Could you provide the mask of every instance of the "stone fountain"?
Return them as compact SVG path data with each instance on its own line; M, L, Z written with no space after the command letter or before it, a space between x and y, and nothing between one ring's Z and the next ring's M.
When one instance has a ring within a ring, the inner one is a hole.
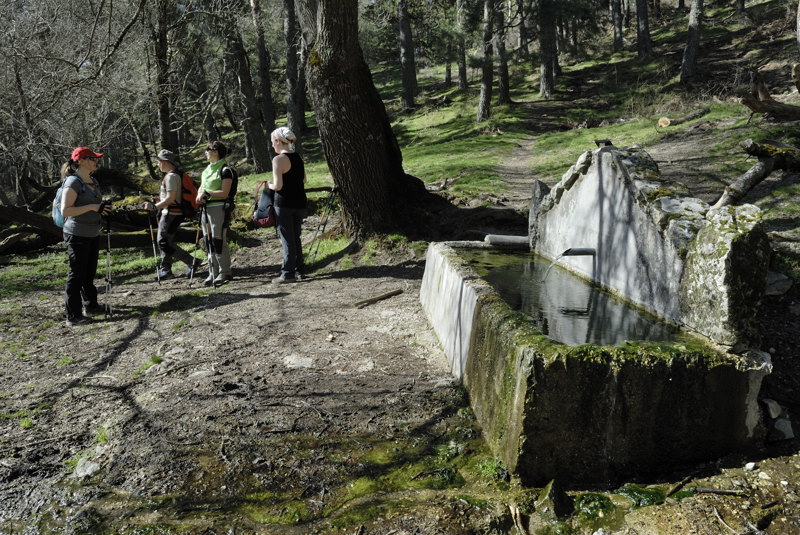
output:
M757 350L758 340L753 318L765 285L770 250L757 207L745 205L711 211L705 202L688 196L686 188L662 178L655 163L643 149L606 147L584 153L552 189L538 181L533 185L528 236L523 240L486 238L488 242L524 243L526 248L638 308L654 314L683 330L687 337L668 343L631 341L611 346L567 345L546 337L525 315L512 309L463 257L462 251L496 247L486 242L435 242L429 246L420 300L449 358L452 373L463 381L475 413L495 454L527 485L536 486L557 478L561 483L608 485L635 474L662 472L754 447L763 438L764 428L757 396L764 376L772 370L768 354Z

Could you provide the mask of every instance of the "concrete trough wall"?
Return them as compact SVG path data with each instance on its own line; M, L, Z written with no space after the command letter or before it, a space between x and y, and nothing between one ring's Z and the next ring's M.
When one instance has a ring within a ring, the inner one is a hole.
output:
M590 249L596 253L592 256L563 256L559 264L669 321L699 333L718 344L743 347L758 344L754 320L757 307L765 286L770 252L769 242L761 224L761 211L753 205L730 206L714 211L702 200L689 197L685 186L662 178L655 163L645 151L638 148L606 147L584 153L552 189L538 181L534 183L529 218L530 249L553 260L570 248Z
M584 346L572 347L556 343L539 333L525 316L512 310L488 284L458 256L458 249L465 246L486 247L478 242L431 243L420 295L422 305L448 356L454 376L461 378L469 393L471 405L495 454L529 486L541 485L554 478L564 483L607 485L631 475L668 470L687 463L715 459L726 453L746 449L758 442L763 434L757 398L762 379L771 369L768 353L751 352L741 355L721 352L700 344L647 344L610 347Z

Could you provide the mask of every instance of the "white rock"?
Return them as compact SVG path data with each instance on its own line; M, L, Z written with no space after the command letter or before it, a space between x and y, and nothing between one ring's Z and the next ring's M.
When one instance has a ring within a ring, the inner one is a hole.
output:
M754 471L756 468L756 463L752 462L749 462L745 464L744 469L747 471Z
M779 403L771 399L767 398L762 400L767 408L770 418L775 419L779 417L783 411L783 410Z
M82 457L78 462L73 473L74 477L81 479L85 477L89 477L95 474L100 468L99 464L91 460L87 457Z
M284 366L294 369L303 368L311 368L313 365L313 358L309 357L303 357L293 354L283 358L283 362Z

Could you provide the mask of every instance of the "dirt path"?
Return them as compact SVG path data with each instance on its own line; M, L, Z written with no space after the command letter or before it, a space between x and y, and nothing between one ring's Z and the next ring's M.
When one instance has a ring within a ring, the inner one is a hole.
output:
M248 526L246 496L275 491L318 496L316 507L321 511L343 497L327 498L345 480L357 480L365 468L360 458L381 443L420 442L445 421L465 403L420 307L418 293L423 265L419 258L394 258L390 265L360 266L318 273L298 284L272 285L269 280L277 274L279 243L272 237L261 246L239 249L235 255L233 283L188 294L185 278L157 283L140 280L117 281L112 298L115 314L111 319L73 330L52 321L61 305L58 294L29 295L2 308L18 310L0 342L17 354L5 354L1 385L3 415L27 415L28 425L8 416L0 420L3 440L0 472L0 533L18 533L25 526L50 524L88 526L109 522L114 510L140 511L120 525L149 522L194 518L197 510L225 501L231 508L207 520L207 525ZM359 309L353 303L394 290L403 290L400 294ZM165 496L180 496L180 503L169 506L160 503Z

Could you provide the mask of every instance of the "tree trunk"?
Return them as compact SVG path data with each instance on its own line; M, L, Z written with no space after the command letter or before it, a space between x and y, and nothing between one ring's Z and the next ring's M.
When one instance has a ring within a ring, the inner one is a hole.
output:
M306 131L307 127L305 114L307 106L307 93L306 72L305 67L307 60L307 49L305 45L304 40L300 37L298 74L296 92L296 105L298 106L296 122L297 121L298 130L293 131L298 134Z
M466 0L456 0L456 22L457 30L456 34L457 46L457 57L459 89L463 91L467 89L468 85L467 70L465 37L466 31L465 24L465 18Z
M402 76L402 110L414 109L415 105L415 98L418 92L417 85L414 45L407 5L407 0L399 0L398 5L399 40L400 60Z
M516 0L517 4L517 9L520 21L519 22L519 31L518 46L521 58L525 61L530 60L530 55L527 24L527 18L528 12L525 5L525 0Z
M266 132L270 132L275 129L276 114L272 99L272 91L270 71L271 63L271 56L265 42L263 26L261 21L262 16L260 0L250 0L251 12L255 30L255 48L258 61L260 103L262 123ZM272 148L270 144L270 154L272 157Z
M540 74L540 91L539 95L543 98L549 98L553 95L555 88L555 58L557 50L556 37L555 17L553 0L540 0L538 26L539 24L539 39L541 59Z
M155 80L156 85L155 90L158 115L158 120L160 147L178 153L177 135L172 131L172 117L170 96L171 92L169 57L169 46L168 37L169 27L174 16L170 7L173 3L165 1L159 1L156 6L156 26L151 29L151 36L153 47L156 73Z
M623 16L621 0L611 0L610 6L613 30L613 51L617 52L621 51L624 45L623 40Z
M510 80L508 64L508 59L505 44L506 35L505 28L505 0L496 0L495 12L496 16L495 22L496 26L495 37L495 46L497 51L498 61L498 104L509 104L512 102L510 94Z
M298 135L302 130L301 105L300 101L304 96L298 92L299 72L298 68L299 60L300 38L294 0L284 0L284 34L286 45L286 96L287 126ZM301 152L300 147L296 145L297 152Z
M495 0L484 0L484 19L483 42L483 60L481 82L481 87L477 115L477 122L479 123L487 120L491 114L491 98L493 79L493 50L492 46L494 11L494 6Z
M269 156L269 145L259 118L259 110L257 105L251 76L249 63L241 36L235 26L231 25L226 29L226 39L231 59L237 75L242 108L244 115L242 126L250 142L250 156L256 173L265 172L271 168L271 162Z
M652 8L651 10L655 17L660 17L661 13L661 5L660 0L650 0L650 4Z
M798 45L798 49L800 49L800 2L799 0L797 8L796 21L796 40Z
M649 21L647 0L636 0L637 26L637 50L639 59L652 56L654 52L649 29Z
M695 75L696 69L696 65L702 27L703 7L703 0L692 0L690 11L686 45L684 51L680 75L680 83L686 83Z
M402 155L380 96L374 85L358 41L358 0L296 0L303 37L310 44L306 72L323 148L335 185L339 188L344 226L351 237L361 241L376 233L395 232L412 222L410 214L420 190L424 193L424 185L406 176L402 166Z

